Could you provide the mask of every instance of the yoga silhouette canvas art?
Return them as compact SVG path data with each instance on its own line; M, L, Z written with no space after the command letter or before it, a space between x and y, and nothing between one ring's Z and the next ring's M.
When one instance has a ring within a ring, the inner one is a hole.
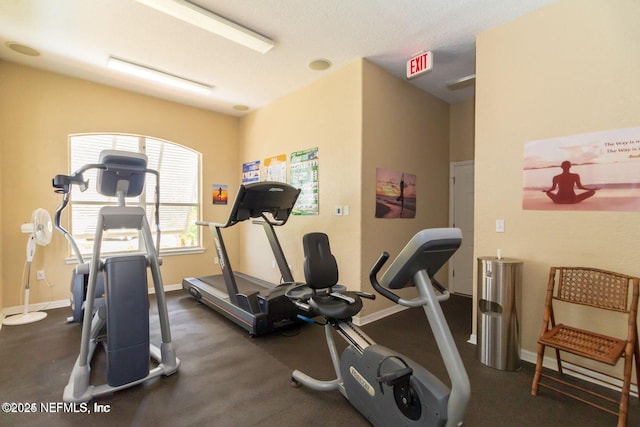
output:
M594 132L534 141L524 143L522 206L524 210L571 210L594 211L640 211L640 127Z

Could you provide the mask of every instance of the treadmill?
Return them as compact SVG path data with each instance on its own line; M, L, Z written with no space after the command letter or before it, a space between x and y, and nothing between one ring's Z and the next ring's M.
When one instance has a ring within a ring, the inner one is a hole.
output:
M181 286L197 300L225 316L246 330L253 336L257 336L272 332L299 322L296 315L300 312L285 294L286 289L295 282L275 231L274 227L286 224L301 190L285 183L265 181L241 185L226 223L198 222L196 224L209 227L214 241L222 274L198 278L184 278ZM224 243L221 230L254 218L252 222L263 226L282 277L282 283L278 285L238 272L233 272Z

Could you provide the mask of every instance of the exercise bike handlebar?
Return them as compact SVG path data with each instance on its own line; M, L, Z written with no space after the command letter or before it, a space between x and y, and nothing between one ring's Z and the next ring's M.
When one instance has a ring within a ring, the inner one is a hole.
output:
M370 271L370 281L374 289L382 295L397 304L409 307L418 307L426 305L429 303L427 299L423 298L416 298L408 300L402 298L398 295L383 286L378 282L377 275L390 256L388 252L384 251L380 256ZM435 287L441 294L436 297L436 300L441 301L447 300L450 296L450 292L434 279L430 279L431 285Z
M372 268L369 275L370 281L374 289L379 293L385 297L389 299L395 303L399 304L400 296L387 289L380 285L377 279L377 275L390 256L388 252L384 251L381 255L376 262Z

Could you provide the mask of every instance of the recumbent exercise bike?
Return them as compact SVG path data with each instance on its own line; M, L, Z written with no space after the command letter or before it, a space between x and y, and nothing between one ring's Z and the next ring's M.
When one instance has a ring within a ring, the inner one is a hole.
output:
M439 303L449 298L449 292L435 281L433 276L459 248L462 237L460 230L455 228L423 229L412 238L378 281L377 275L389 257L388 253L383 253L370 272L370 280L375 290L395 303L410 307L423 307L451 381L451 390L425 368L403 355L377 344L361 330L351 322L351 318L362 309L361 297L375 299L375 295L363 292L346 291L343 285L337 285L338 275L337 262L331 253L327 234L311 233L303 236L305 284L290 287L288 295L306 315L301 317L314 324L313 317L324 317L325 335L337 378L329 381L317 380L297 370L292 373L292 386L304 385L318 391L338 390L375 426L461 426L470 395L470 386L468 376ZM404 300L390 290L416 285L418 297ZM332 335L332 327L349 343L340 358ZM439 295L433 290L438 289Z

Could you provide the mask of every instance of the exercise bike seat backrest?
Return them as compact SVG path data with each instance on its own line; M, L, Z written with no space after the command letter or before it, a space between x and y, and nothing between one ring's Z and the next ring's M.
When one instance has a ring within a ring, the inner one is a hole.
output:
M325 233L307 233L303 236L304 268L306 285L313 290L308 302L314 313L330 319L346 319L350 318L362 309L362 300L355 292L344 291L334 292L330 289L338 283L338 269L336 260L331 252L328 237Z

